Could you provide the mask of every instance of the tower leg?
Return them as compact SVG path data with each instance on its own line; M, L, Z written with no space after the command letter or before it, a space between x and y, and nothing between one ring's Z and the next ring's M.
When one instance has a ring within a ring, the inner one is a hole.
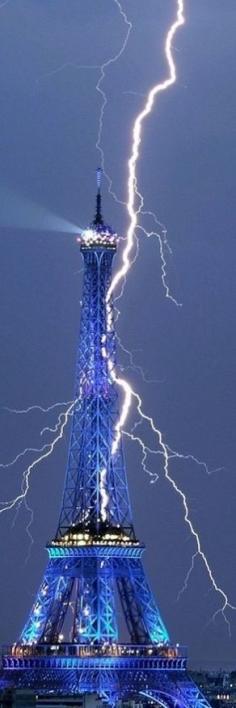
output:
M121 574L117 581L121 601L131 635L133 641L156 643L160 643L165 644L169 642L169 635L161 618L160 613L146 578L141 560L137 559L130 559L128 560L123 560Z
M26 644L32 644L49 641L57 641L62 627L72 588L73 582L73 578L55 575L54 564L50 561L37 595L27 623L24 628L20 638L21 643Z

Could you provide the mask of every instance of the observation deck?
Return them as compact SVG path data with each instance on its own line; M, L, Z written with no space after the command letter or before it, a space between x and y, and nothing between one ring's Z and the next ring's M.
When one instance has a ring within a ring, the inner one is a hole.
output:
M61 537L54 539L47 546L50 559L66 556L77 556L86 555L101 557L119 556L140 557L143 553L145 546L139 542L136 538L130 536L120 526L110 527L106 525L98 531L89 527L87 528L79 524L74 527L73 526Z
M60 642L56 644L23 645L17 644L3 647L3 668L15 670L24 669L49 668L93 669L117 669L122 670L127 669L137 671L164 670L182 671L186 669L187 653L186 647L175 645L151 645L105 643L101 644L76 644Z

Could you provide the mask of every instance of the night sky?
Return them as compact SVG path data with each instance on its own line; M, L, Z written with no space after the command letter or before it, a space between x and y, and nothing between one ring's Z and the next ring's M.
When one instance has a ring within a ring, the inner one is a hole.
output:
M152 414L170 447L206 461L212 474L190 461L171 462L171 474L188 496L191 515L217 583L236 606L235 506L236 498L235 457L235 256L235 48L236 0L186 0L186 24L174 41L178 83L159 98L145 126L138 175L147 210L151 208L166 225L173 254L168 256L168 280L172 293L183 305L180 309L165 298L162 286L158 241L140 236L140 255L130 273L122 301L118 329L124 345L133 350L136 363L142 365L147 378L158 380L148 385L137 373L127 370L127 376L142 395L146 412ZM113 0L10 0L0 9L0 269L0 317L1 337L0 360L0 399L2 407L24 408L36 402L45 406L72 398L82 279L81 258L73 225L85 226L94 215L95 173L99 160L96 144L101 97L96 91L99 69L80 69L78 65L100 65L120 50L127 29ZM211 617L223 602L214 591L201 560L197 558L187 591L176 601L196 548L184 521L182 504L164 478L160 459L153 457L150 468L160 476L155 486L142 471L140 449L125 441L126 459L137 534L147 545L145 562L159 605L173 640L188 645L191 662L196 666L235 665L236 611L226 613L231 622L231 638L221 614L212 622ZM103 86L108 98L102 137L106 167L118 197L125 201L131 128L148 89L167 75L163 40L176 9L175 0L122 0L122 4L134 26L123 58L108 68ZM34 540L28 561L29 541L26 528L31 516L25 507L0 515L1 582L0 587L0 643L16 640L30 608L46 564L45 543L55 534L66 464L68 433L53 455L33 472L28 502L35 512L31 530ZM6 463L26 447L41 447L40 428L56 421L55 413L47 416L36 412L20 417L0 409L1 461ZM12 499L20 490L22 472L30 457L1 472L1 500ZM115 203L103 185L104 214L122 236L128 227L127 209ZM129 359L120 352L119 359L126 366Z

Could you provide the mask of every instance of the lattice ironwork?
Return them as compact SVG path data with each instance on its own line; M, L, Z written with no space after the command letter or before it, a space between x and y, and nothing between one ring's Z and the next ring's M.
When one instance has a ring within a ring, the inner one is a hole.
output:
M112 275L112 260L116 251L117 237L111 228L104 224L101 211L100 178L99 174L95 220L81 236L81 250L84 261L84 275L79 343L76 367L75 399L67 470L60 517L56 536L48 547L49 562L30 615L18 642L6 652L3 659L5 680L20 685L29 685L42 692L77 693L96 692L111 704L139 694L146 700L151 697L162 705L173 707L206 708L208 704L186 674L186 658L179 646L173 647L147 580L142 563L143 546L135 539L122 445L114 446L119 409L118 393L112 373L116 366L116 343L112 302L106 303ZM129 635L129 643L120 645L120 628L118 618L118 605L122 611Z

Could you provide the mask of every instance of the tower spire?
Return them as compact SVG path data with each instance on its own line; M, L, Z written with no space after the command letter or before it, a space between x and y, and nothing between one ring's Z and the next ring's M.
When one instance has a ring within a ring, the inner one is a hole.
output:
M93 222L94 226L101 226L103 225L103 221L101 209L101 184L102 174L102 170L99 166L96 171L97 188L96 203L96 211L95 218Z

